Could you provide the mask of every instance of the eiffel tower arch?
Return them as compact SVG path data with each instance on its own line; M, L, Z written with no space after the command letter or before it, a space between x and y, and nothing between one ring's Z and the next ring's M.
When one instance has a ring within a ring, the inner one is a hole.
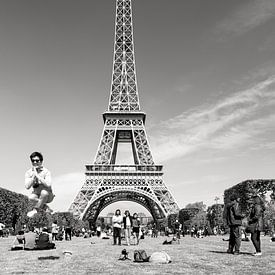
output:
M154 163L146 133L145 126L146 114L140 110L140 106L137 85L135 63L133 35L132 10L131 0L116 0L116 11L115 34L112 78L110 95L108 109L103 115L104 127L98 149L93 164L86 166L86 179L84 184L71 205L69 209L78 218L94 222L101 211L107 206L118 201L132 201L141 205L146 208L157 222L165 218L170 214L178 212L179 208L175 200L168 189L163 180L163 167ZM119 143L127 143L131 144L134 162L134 165L122 165L116 164L117 151Z

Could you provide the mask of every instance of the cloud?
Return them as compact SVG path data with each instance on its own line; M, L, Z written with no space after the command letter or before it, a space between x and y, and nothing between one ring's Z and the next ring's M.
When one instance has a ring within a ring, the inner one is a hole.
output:
M50 205L51 208L55 211L67 211L71 204L83 185L85 181L85 177L84 173L77 172L75 173L70 173L62 175L55 177L52 179L53 191L55 195L55 199L54 200Z
M275 118L273 114L275 102L275 76L271 76L265 80L255 84L247 89L239 91L211 105L204 105L187 111L176 117L163 122L154 129L151 129L150 142L157 161L164 161L186 155L204 148L220 150L237 149L243 146L251 146L258 141L256 139L269 129L274 129L274 122Z
M254 0L241 5L238 10L235 10L229 17L225 19L216 26L215 32L220 36L222 40L229 36L239 36L263 24L275 16L275 0Z

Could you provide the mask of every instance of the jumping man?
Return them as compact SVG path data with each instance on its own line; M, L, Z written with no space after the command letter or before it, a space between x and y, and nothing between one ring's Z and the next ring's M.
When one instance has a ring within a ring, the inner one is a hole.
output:
M40 152L35 152L30 155L30 159L32 163L32 167L25 174L25 185L26 189L34 188L31 194L28 199L34 204L34 209L26 214L31 218L36 214L38 209L43 209L47 211L51 211L50 210L46 203L51 203L54 197L52 190L51 183L51 174L49 170L42 165L43 161L43 156Z

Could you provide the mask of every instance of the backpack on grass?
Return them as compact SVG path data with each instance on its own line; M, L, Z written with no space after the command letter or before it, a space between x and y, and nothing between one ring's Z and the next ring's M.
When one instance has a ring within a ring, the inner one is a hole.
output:
M159 251L161 252L156 252L152 253L152 255L150 257L150 262L155 263L165 263L163 264L171 263L171 257L164 251Z
M148 262L150 257L148 257L145 251L146 250L135 250L134 253L134 262Z
M121 254L119 258L119 260L124 260L122 261L126 260L130 260L129 256L128 258L129 251L128 253L126 249L123 249L121 252Z

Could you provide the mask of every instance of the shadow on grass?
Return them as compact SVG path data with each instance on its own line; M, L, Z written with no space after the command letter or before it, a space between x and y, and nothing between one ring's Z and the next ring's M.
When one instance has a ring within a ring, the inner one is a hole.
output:
M210 253L223 254L229 254L233 255L235 254L228 253L225 251L209 251ZM253 253L244 252L240 252L239 256L240 255L252 255Z

